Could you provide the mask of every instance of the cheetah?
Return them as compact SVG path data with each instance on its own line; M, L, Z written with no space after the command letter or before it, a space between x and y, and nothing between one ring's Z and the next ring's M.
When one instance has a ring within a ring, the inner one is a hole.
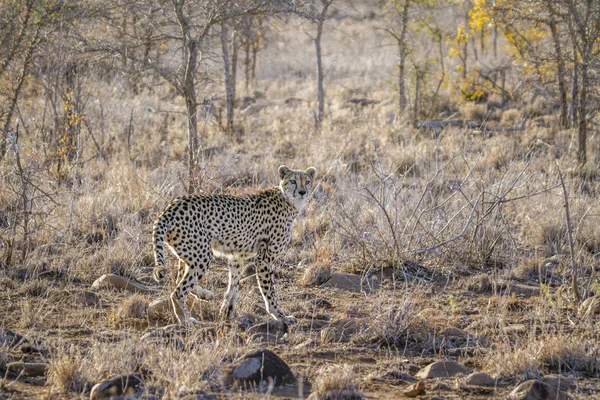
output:
M255 194L243 196L221 195L190 195L177 198L168 205L154 222L153 237L155 264L153 275L158 282L165 276L164 242L179 259L179 265L175 288L170 297L178 321L183 324L196 321L189 316L185 302L188 293L203 300L212 299L215 295L197 284L206 272L214 256L227 258L228 264L228 285L220 311L220 318L227 320L235 318L235 305L239 292L238 286L244 262L252 257L256 266L258 286L263 297L267 311L273 318L289 323L296 323L295 318L280 308L274 286L273 263L291 241L292 223L307 203L312 187L316 171L313 167L303 170L293 170L282 164L278 169L280 180L279 186L266 189Z

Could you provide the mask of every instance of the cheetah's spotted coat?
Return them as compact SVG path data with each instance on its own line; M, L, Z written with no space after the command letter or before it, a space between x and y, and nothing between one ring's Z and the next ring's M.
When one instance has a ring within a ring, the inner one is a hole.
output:
M197 282L203 277L214 255L227 257L229 264L229 283L221 310L222 318L232 318L238 293L238 286L244 261L253 256L256 266L258 283L268 312L275 318L294 323L294 318L280 308L274 288L273 262L291 240L292 222L307 202L315 172L312 167L304 171L290 169L283 165L279 169L280 185L249 196L214 195L210 196L198 195L183 196L170 203L160 215L154 224L153 239L155 251L155 279L161 279L164 266L164 242L180 260L176 288L170 296L177 317L180 322L190 321L184 298L193 290L197 297L208 300L214 296L211 292L198 286Z

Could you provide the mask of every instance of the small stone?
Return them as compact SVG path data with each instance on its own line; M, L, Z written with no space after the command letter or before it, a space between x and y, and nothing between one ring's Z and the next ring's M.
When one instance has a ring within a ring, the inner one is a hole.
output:
M125 277L113 274L105 274L96 280L92 285L92 290L105 289L114 289L125 290L136 293L146 293L151 292L149 288L142 284L134 281Z
M169 298L163 298L152 301L148 306L147 313L149 319L153 321L167 320L171 318L173 314L171 302Z
M555 388L539 380L530 380L520 384L508 395L507 399L512 400L546 400L550 399L555 400L568 400L569 396L561 391L556 390Z
M355 274L333 273L329 279L319 287L324 288L337 288L343 290L357 292L363 292L369 293L376 290L380 285L376 282Z
M458 374L464 374L469 372L469 368L459 363L451 361L437 361L420 370L416 375L417 377L422 379L435 378L445 378L454 376Z
M557 389L562 390L570 390L575 389L576 385L575 381L573 377L554 374L551 374L543 376L542 381L547 384Z
M138 374L131 374L100 382L93 386L90 393L90 400L110 399L122 396L130 396L137 392L142 383L142 377Z
M425 385L423 381L419 381L419 382L413 384L407 387L403 392L404 395L408 397L415 397L426 394Z
M250 387L258 384L262 381L266 381L272 379L276 387L277 386L288 383L295 383L296 379L294 375L287 364L273 352L264 348L263 350L247 353L231 365L225 369L222 375L227 386L231 386Z
M474 372L468 376L465 380L465 385L476 386L495 386L496 382L490 375L484 372Z

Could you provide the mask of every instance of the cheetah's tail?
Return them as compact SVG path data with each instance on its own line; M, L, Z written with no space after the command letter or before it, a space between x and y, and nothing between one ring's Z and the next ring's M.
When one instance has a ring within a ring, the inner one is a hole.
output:
M165 266L164 255L164 242L166 234L168 230L168 225L164 211L157 219L154 224L153 231L153 239L155 263L155 267L152 275L154 280L160 283L167 275L167 270Z

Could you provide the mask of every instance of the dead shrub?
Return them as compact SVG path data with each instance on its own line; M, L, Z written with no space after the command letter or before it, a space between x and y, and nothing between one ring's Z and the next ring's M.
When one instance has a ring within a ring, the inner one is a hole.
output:
M500 123L503 125L512 126L520 124L523 118L523 117L520 111L516 109L510 109L503 112L502 115Z
M47 374L47 385L55 393L60 392L65 393L75 392L81 393L88 384L82 373L82 356L73 345L66 351L62 351L51 359Z
M459 112L463 119L477 121L482 121L486 119L488 113L486 104L479 104L471 102L466 102L468 103L462 104L459 108Z
M335 365L323 367L319 369L312 383L313 394L309 398L317 400L358 399L363 399L363 395L354 382L355 376L351 366L344 364L342 365Z

